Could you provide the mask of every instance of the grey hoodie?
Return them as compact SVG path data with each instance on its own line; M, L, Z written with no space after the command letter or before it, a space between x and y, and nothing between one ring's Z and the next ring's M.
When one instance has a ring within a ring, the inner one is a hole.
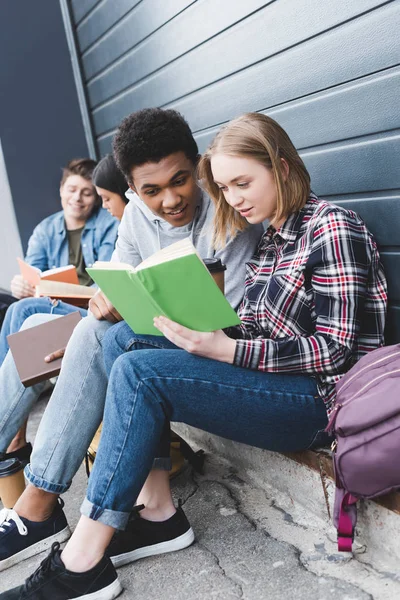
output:
M255 251L263 231L262 225L251 226L245 231L237 235L233 240L229 240L224 249L216 251L212 248L212 224L214 213L214 207L209 197L204 192L200 198L195 213L193 221L187 225L180 227L174 227L150 210L133 191L129 190L125 194L129 200L119 227L116 245L112 260L123 262L135 266L159 250L173 243L185 238L190 237L199 254L203 258L218 257L227 267L225 274L225 293L228 300L235 309L243 298L245 278L245 263L250 260Z

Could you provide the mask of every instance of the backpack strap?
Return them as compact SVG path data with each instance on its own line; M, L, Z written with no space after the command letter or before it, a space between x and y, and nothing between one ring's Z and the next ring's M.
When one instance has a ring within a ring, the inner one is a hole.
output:
M356 503L358 499L356 497L342 489L338 488L336 490L335 504L338 508L337 523L336 523L338 534L338 550L342 552L351 552L354 538L354 532L357 519L357 512Z

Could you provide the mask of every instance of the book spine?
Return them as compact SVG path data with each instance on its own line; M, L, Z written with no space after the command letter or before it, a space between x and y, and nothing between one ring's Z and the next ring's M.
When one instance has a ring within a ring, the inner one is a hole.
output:
M145 293L151 306L154 308L155 313L159 316L164 316L169 318L167 314L162 310L151 294L151 292L154 288L154 285L149 284L148 277L144 276L145 272L143 271L136 272L128 272L128 275L132 282L140 285L140 286Z

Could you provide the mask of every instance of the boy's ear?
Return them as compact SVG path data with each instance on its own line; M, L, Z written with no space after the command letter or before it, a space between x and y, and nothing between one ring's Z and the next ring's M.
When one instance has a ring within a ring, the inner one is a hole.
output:
M133 183L130 183L128 184L130 189L135 193L137 194L137 191Z

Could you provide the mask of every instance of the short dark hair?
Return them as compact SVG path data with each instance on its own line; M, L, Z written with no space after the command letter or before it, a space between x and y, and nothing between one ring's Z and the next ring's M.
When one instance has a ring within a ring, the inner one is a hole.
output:
M118 168L112 154L108 154L99 162L93 172L92 181L94 185L105 189L119 195L126 204L129 200L124 196L128 188L128 185L124 176Z
M171 109L151 108L141 110L131 114L122 121L113 140L114 157L119 168L125 176L128 182L132 183L131 178L131 172L134 167L143 165L148 162L157 162L174 153L182 151L196 166L198 155L198 146L186 121L180 113Z
M72 175L78 175L91 182L92 182L92 175L97 163L96 161L89 158L82 158L78 159L74 159L70 160L66 166L62 170L62 176L60 184L62 186L65 182L68 177Z

